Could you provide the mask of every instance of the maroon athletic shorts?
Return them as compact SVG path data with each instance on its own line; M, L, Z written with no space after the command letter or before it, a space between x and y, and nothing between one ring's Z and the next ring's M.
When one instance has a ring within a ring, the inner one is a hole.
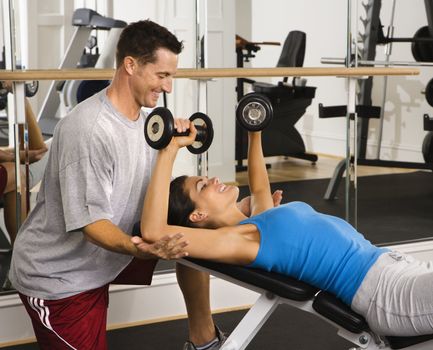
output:
M108 301L108 285L102 287L88 291L69 297L57 300L44 300L37 298L25 296L20 293L20 297L31 319L33 327L40 350L61 350L65 349L94 350L107 350L106 333L106 328Z

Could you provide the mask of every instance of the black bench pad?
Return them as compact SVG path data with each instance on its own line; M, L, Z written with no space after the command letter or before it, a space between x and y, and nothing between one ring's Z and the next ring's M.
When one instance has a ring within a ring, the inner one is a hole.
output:
M433 339L433 335L420 335L422 336L405 337L387 336L386 338L392 350L393 349L400 349L407 348L407 347Z
M359 334L364 331L369 332L369 326L363 317L352 310L345 304L335 296L327 292L321 291L316 297L313 303L313 309L320 314L353 333ZM385 337L391 349L402 349L433 339L433 335L423 335L421 336L402 337L390 336Z
M204 260L192 258L184 258L187 260L208 269L213 270L241 281L261 288L281 297L298 301L304 301L312 299L318 291L318 289L308 284L287 276L262 270L246 268L247 267L212 262Z
M345 304L340 300L333 295L327 292L321 291L316 297L313 303L313 309L322 315L348 330L353 333L358 334L369 330L368 324L362 316L354 312L350 307Z

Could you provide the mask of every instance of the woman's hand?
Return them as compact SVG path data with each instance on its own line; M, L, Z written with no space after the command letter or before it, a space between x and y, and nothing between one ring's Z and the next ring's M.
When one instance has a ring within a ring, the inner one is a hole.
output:
M29 163L33 163L39 161L44 155L47 151L48 149L49 148L45 147L44 148L32 150L28 150L28 155ZM0 161L5 162L14 162L15 160L15 153L14 149L10 148L7 149L1 150L0 151ZM23 163L26 161L26 152L24 151L20 151L20 162Z
M245 216L250 217L251 215L251 196L247 196L237 203L237 205L239 209ZM276 207L280 205L282 200L282 190L277 190L272 194L273 204L274 202L274 207Z
M42 148L40 149L32 150L28 150L28 153L29 163L33 163L38 161L42 159L43 155L44 156L48 149L46 148ZM25 160L25 151L20 151L20 157L22 164Z
M190 145L196 140L197 130L194 124L190 120L186 119L176 118L174 121L174 127L177 132L181 133L185 132L189 130L189 136L174 136L172 139L170 144L175 146L179 148L185 147Z
M167 260L183 258L189 254L185 250L185 248L189 243L183 240L182 239L184 234L178 233L177 234L165 236L159 240L153 243L146 243L141 237L135 236L131 238L131 242L136 246L138 252L136 257L143 259L155 258L159 258Z

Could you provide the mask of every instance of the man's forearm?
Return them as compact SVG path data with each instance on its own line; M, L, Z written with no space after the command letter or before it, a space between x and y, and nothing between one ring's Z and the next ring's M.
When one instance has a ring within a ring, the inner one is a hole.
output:
M83 230L85 237L91 242L103 248L111 251L128 255L137 256L137 249L130 239L131 237L121 230L118 226L114 225L111 221L107 220L99 220L84 227Z

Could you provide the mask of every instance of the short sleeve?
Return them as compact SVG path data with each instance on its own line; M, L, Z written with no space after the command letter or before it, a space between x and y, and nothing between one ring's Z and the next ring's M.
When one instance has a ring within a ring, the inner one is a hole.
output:
M113 166L109 154L104 146L96 140L93 140L85 157L81 157L79 160L65 166L60 172L60 186L65 222L67 231L74 231L94 222L103 219L111 220L113 216L113 211L111 205L111 197L113 186Z

